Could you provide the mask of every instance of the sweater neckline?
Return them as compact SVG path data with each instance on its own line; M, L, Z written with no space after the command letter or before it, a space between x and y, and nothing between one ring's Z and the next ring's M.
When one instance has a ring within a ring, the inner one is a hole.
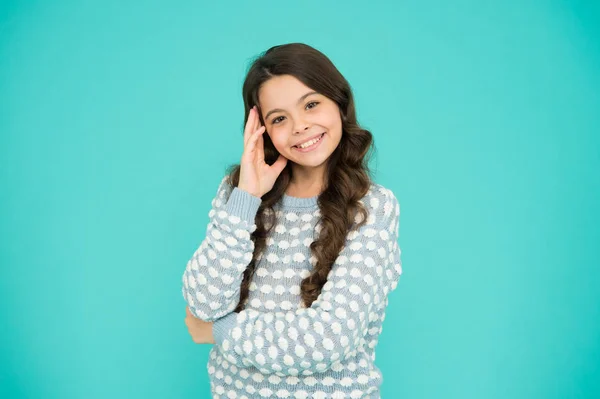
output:
M318 205L318 199L319 195L314 196L305 198L296 197L285 194L281 198L281 203L282 207L287 208L312 208Z

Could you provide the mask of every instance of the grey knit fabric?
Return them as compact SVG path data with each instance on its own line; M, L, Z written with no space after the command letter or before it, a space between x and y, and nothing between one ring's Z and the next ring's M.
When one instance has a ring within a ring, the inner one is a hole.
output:
M207 366L213 398L379 398L383 375L375 363L375 349L385 316L389 293L397 287L402 270L398 241L400 205L392 191L374 182L362 201L369 211L366 225L348 232L345 244L334 263L319 297L307 309L300 298L300 281L309 275L317 260L308 247L318 236L321 228L318 197L300 198L285 195L276 205L276 224L267 240L265 252L259 257L244 310L239 313L232 312L238 305L243 272L252 258L254 245L249 235L256 230L255 220L261 199L227 183L224 177L212 202L206 236L187 264L183 277L182 293L192 313L200 319L213 322L213 332L216 343L211 349Z

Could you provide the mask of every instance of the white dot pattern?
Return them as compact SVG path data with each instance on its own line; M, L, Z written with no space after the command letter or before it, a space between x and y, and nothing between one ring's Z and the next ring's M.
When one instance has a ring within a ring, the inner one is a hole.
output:
M216 343L210 353L208 367L213 397L238 398L379 398L379 387L384 378L375 364L375 349L385 316L389 293L396 289L402 270L398 241L400 206L392 191L374 183L362 202L370 212L366 224L359 229L351 231L330 272L320 295L309 308L305 308L300 296L300 281L311 273L316 261L309 248L320 232L320 212L316 199L287 197L275 207L277 220L267 240L267 247L257 263L245 309L239 313L232 312L239 300L240 286L246 266L251 261L254 247L249 235L257 228L254 221L261 199L228 185L224 178L212 203L206 237L187 265L183 278L183 296L194 315L201 319L214 322L213 331Z
M256 230L254 219L261 200L241 190L233 190L224 177L220 184L210 210L206 236L187 264L183 277L183 294L192 313L196 317L206 321L213 321L232 312L239 302L240 288L243 278L243 272L252 259L254 244L250 237L251 233Z

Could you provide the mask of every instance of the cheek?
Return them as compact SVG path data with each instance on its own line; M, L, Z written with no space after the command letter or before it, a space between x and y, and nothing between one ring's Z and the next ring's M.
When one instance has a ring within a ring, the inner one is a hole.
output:
M286 138L285 140L284 135L275 133L274 134L270 134L269 136L273 144L278 151L285 150L287 143Z
M328 111L321 115L322 124L326 126L329 129L341 129L341 117L339 111L336 106L336 108L332 108L327 110Z

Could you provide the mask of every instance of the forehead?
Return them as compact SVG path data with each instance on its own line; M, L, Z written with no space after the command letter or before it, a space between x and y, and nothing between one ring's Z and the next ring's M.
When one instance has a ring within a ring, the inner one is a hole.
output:
M295 105L299 97L312 90L312 89L293 76L289 75L282 75L280 76L275 76L264 83L259 90L258 97L261 108L266 109L276 107L291 107Z

